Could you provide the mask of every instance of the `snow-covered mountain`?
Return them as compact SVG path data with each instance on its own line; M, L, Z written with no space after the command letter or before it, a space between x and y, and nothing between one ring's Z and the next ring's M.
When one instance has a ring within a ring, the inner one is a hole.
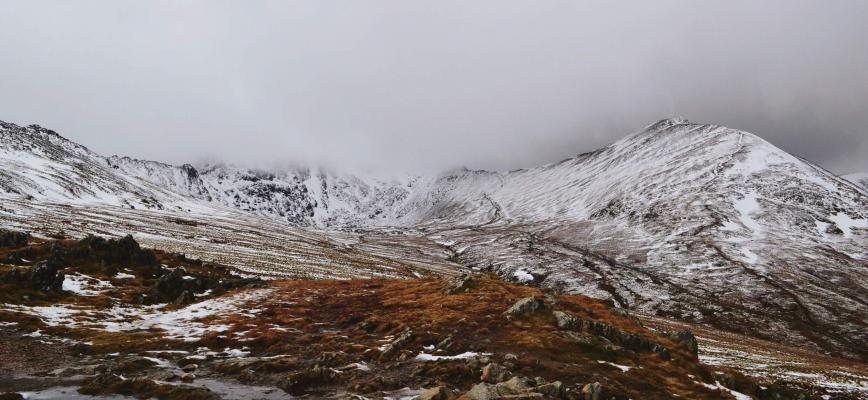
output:
M447 251L449 261L467 267L490 270L511 279L609 299L623 307L710 324L857 357L867 357L860 345L868 339L868 196L864 188L783 151L753 134L714 125L698 124L677 118L659 121L604 148L550 165L508 172L457 170L434 176L416 176L398 180L373 179L310 168L259 171L226 165L176 166L121 157L103 157L38 126L21 127L7 123L0 124L0 196L21 199L169 211L230 207L302 227L359 232L354 245L375 248L400 245L413 250L400 253L403 259Z
M842 176L848 180L852 182L856 183L862 186L866 190L868 190L868 171L863 173L855 173Z

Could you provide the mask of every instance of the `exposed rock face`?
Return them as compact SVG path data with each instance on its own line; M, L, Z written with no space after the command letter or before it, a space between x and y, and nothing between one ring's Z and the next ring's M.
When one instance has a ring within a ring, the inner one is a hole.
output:
M2 276L2 282L7 283L14 284L24 288L49 292L61 292L65 277L64 273L59 271L57 266L54 262L44 261L33 267L16 268L12 269Z
M642 336L620 330L610 325L597 321L590 321L582 319L561 311L553 311L555 317L559 328L566 330L574 330L585 332L605 338L613 343L635 351L648 351L656 353L665 360L671 357L668 349Z

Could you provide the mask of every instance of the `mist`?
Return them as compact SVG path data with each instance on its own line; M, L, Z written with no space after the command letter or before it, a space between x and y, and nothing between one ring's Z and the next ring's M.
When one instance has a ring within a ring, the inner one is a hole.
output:
M347 170L419 172L458 167L509 169L545 164L606 145L657 120L675 116L747 130L792 153L839 173L868 170L868 2L860 1L618 1L312 1L183 2L98 1L54 2L0 1L0 120L45 126L104 155L118 154L178 164L209 158L242 164L285 163L316 164Z

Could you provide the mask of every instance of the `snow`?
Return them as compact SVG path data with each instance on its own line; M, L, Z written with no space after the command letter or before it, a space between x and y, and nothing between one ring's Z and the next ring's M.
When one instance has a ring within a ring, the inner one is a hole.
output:
M530 282L534 280L534 276L523 269L517 269L513 274L514 277L520 282Z
M198 320L209 317L217 317L232 313L252 316L255 310L245 309L244 304L264 298L272 291L268 289L259 289L239 293L229 296L206 300L180 309L169 311L163 310L164 305L134 307L130 306L116 306L107 310L97 310L79 307L71 304L61 304L49 306L35 306L31 307L4 303L0 309L19 312L39 317L46 325L55 326L84 327L112 332L131 331L157 329L162 331L167 338L189 341L199 340L205 333L226 331L229 326L218 323L203 323Z
M754 219L753 214L757 213L761 208L759 203L757 200L758 196L754 193L746 193L743 197L732 203L739 215L739 220L743 226L747 228L753 232L754 236L758 236L762 231L762 226Z
M118 272L115 276L115 278L120 279L134 279L135 277L135 275L127 273L122 272Z
M844 237L850 237L853 235L852 230L855 228L863 229L868 228L868 219L854 219L845 213L839 212L827 218L835 223L842 232Z
M710 389L715 390L719 390L730 393L737 400L754 400L751 396L735 391L725 387L717 381L715 381L715 384L709 384L702 382L694 381L694 382L702 385Z
M606 361L600 360L598 360L598 363L602 364L606 364L610 365L619 369L623 372L625 373L634 367L622 365Z
M486 353L466 352L456 355L450 356L437 356L427 353L422 352L415 357L416 360L423 361L428 361L451 360L467 359L483 355L491 355L490 353Z
M80 296L96 296L114 287L110 282L105 281L82 274L78 273L74 274L66 275L61 288L66 291L72 292Z

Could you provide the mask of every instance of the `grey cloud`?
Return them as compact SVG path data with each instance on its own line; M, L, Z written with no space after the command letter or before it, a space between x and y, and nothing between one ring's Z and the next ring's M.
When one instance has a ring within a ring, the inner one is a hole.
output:
M510 169L551 162L607 144L655 120L675 115L752 131L789 151L840 173L868 169L868 1L659 1L655 2L565 1L315 1L283 2L0 1L0 119L18 123L40 123L103 154L121 154L176 163L212 156L242 163L282 162L323 163L336 168L394 170L439 169L462 165L478 168Z

